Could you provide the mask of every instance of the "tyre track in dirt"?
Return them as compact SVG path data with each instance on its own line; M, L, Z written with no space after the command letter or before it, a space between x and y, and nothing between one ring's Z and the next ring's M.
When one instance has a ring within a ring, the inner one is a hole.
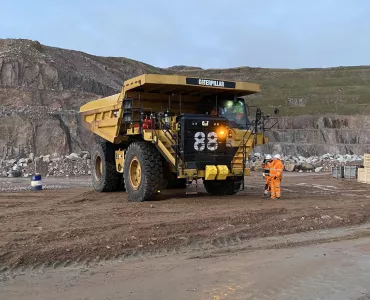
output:
M242 245L252 239L347 226L367 223L370 219L370 201L364 195L370 191L370 186L358 184L354 181L341 181L322 176L298 176L284 178L283 192L285 186L284 200L279 202L260 199L261 188L251 188L233 197L211 197L205 194L200 185L200 195L186 195L182 192L165 192L159 201L140 203L129 203L125 193L97 193L81 188L75 188L60 190L46 190L39 193L28 191L20 193L0 193L0 263L3 271L66 266L73 264L92 264L102 261L164 255L182 252L188 253L222 250ZM263 180L256 176L249 179L248 185L263 187ZM315 190L312 184L319 181L321 185L337 187Z

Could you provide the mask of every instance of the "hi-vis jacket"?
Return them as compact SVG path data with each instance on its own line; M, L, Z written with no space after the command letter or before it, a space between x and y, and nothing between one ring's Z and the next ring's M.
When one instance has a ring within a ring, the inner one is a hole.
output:
M283 165L281 160L277 159L272 162L272 165L270 169L270 176L273 177L282 177L283 169Z
M270 176L270 169L272 165L272 162L267 162L267 161L263 163L262 166L263 171L265 176L268 177Z

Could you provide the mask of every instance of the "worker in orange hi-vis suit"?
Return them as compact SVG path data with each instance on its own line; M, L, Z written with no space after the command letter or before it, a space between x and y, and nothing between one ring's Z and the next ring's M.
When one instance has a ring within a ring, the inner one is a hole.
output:
M271 183L271 199L273 199L280 200L281 194L281 183L283 171L283 164L281 160L281 156L278 154L276 154L272 163L272 165L270 169Z
M264 195L261 197L265 198L269 198L271 191L271 181L270 170L272 163L272 156L269 154L267 154L262 165L263 173L263 177L264 177L266 182L265 185Z

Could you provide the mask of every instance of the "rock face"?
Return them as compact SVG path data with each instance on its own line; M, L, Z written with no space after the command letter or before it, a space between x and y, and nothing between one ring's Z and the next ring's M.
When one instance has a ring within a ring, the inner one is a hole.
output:
M263 153L279 152L288 155L321 155L328 152L335 154L362 154L370 151L370 116L370 104L370 88L366 79L370 77L370 67L359 67L295 70L249 68L219 69L205 70L195 67L178 66L166 69L161 69L139 62L124 58L95 56L80 52L44 46L35 41L26 40L0 39L0 159L27 157L31 152L37 156L56 153L60 156L89 149L92 144L92 135L80 126L77 112L80 106L92 100L119 92L124 80L145 73L172 74L229 80L244 80L262 84L262 93L248 97L248 104L261 106L268 114L276 105L282 114L276 127L268 133L271 143L255 151Z
M328 115L324 116L309 116L279 117L277 126L267 133L270 143L254 150L258 152L269 153L282 153L285 155L292 155L315 156L322 155L326 153L341 154L362 154L370 152L370 115L342 116L344 115Z
M92 135L79 125L78 111L80 106L92 100L118 92L124 80L145 73L161 73L161 70L142 63L122 58L105 58L93 56L80 52L44 46L37 42L26 40L6 40L0 39L0 158L4 159L24 157L31 153L41 155L55 152L62 155L68 154L74 151L88 150L92 142Z

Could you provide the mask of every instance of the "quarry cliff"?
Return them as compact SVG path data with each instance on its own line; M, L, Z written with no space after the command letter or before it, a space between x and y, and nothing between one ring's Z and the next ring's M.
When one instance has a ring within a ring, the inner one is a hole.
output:
M178 66L162 69L147 64L121 57L100 57L77 51L45 46L36 41L7 39L0 39L0 159L22 157L26 157L31 153L42 155L54 153L63 155L90 149L92 142L92 136L80 126L78 112L80 106L97 98L119 92L124 80L144 73L173 74L228 80L248 81L261 84L262 93L247 98L247 104L261 106L264 111L271 113L274 107L279 107L280 114L277 126L269 132L270 143L262 148L262 152L280 152L285 154L311 156L328 152L336 154L362 154L370 151L370 66L291 70L283 69L268 69L244 67L228 69L212 69L206 70L195 67Z

